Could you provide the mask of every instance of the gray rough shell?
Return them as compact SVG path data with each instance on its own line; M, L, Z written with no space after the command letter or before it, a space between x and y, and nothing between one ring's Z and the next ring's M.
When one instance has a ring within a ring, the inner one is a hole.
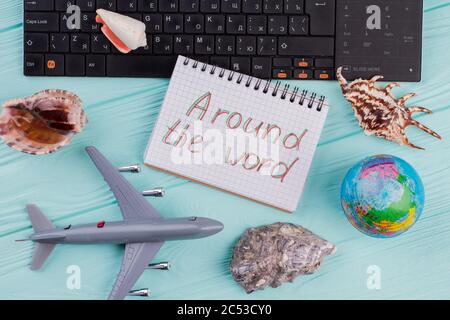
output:
M285 223L276 223L274 224L246 230L235 246L232 260L230 268L234 278L245 290L248 293L266 288L267 286L276 287L280 286L283 282L292 282L298 275L312 274L320 267L321 263L325 256L332 254L336 251L336 247L331 243L319 237L305 228L297 225Z

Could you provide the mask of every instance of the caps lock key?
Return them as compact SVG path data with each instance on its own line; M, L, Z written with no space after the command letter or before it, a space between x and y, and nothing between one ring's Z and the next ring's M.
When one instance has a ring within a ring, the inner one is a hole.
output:
M24 16L24 24L25 32L59 32L59 17L58 13L48 12L44 13L38 12L40 13L34 12L26 12Z

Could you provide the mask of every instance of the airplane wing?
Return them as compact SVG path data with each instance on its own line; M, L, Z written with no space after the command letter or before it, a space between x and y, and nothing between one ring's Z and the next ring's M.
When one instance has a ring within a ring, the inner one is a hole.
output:
M85 149L98 169L101 173L113 192L117 200L123 216L124 220L155 219L161 219L161 216L158 212L145 198L142 194L137 191L105 157L94 147L90 146Z
M110 300L119 300L125 298L145 269L164 243L165 242L150 242L148 243L131 243L126 245L123 259L121 269L111 292L108 298Z

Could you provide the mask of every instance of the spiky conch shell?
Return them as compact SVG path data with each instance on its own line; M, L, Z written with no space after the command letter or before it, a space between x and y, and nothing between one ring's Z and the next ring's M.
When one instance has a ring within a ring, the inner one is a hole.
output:
M409 126L413 125L436 138L442 140L442 136L411 117L416 112L432 114L431 110L421 106L416 106L406 107L406 102L417 94L410 93L397 99L392 93L392 88L401 86L395 82L389 84L385 87L376 86L376 81L383 79L383 76L377 75L368 80L359 78L348 84L342 73L343 67L337 69L336 77L341 87L343 95L351 104L355 115L361 127L366 135L373 135L399 144L408 146L412 148L423 150L423 148L411 143L406 135L405 129Z
M82 131L87 122L86 116L82 108L82 102L78 96L71 92L57 89L51 89L42 91L23 99L14 99L6 102L3 106L3 111L0 117L0 136L8 146L25 153L39 155L51 153L70 143L74 135Z

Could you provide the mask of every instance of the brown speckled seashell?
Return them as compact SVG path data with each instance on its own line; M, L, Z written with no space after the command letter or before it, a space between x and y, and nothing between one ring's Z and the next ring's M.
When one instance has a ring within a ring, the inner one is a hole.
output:
M86 116L82 108L82 103L78 96L68 91L55 89L56 90L45 90L23 99L14 99L7 102L3 105L3 111L0 117L0 135L7 145L17 150L25 153L38 155L51 153L70 143L75 134L81 132L87 121Z
M410 93L398 99L391 93L392 88L400 86L398 83L391 83L383 88L375 86L375 82L383 78L383 76L374 76L371 80L358 79L348 84L342 73L342 66L337 71L337 79L341 87L343 95L352 105L355 115L366 135L374 135L378 137L417 149L423 150L423 148L412 144L407 137L405 131L409 125L413 125L422 130L439 139L443 139L440 135L412 118L413 114L418 112L427 113L433 113L429 109L419 106L405 107L407 100L415 96L415 93Z

